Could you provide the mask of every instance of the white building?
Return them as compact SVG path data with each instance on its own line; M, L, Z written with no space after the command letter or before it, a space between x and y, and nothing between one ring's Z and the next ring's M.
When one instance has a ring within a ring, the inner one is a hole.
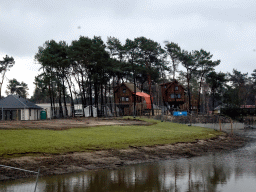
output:
M41 103L36 105L40 106L39 107L43 108L44 111L46 111L47 118L49 119L55 117L53 116L59 117L59 104L57 103L55 103L55 113L54 115L54 111L51 110L51 103ZM68 116L72 116L72 112L71 105L70 103L66 103ZM65 112L65 108L63 103L62 102L62 106L64 117L66 113Z
M93 112L93 117L97 117L97 108L93 106L92 107L88 106L84 108L85 117L90 117L91 115L91 109ZM75 114L79 114L76 116L82 116L83 114L83 109L82 111L83 107L82 104L75 104L74 107L75 110Z
M18 95L10 95L0 100L0 119L3 120L40 120L40 113L42 110L42 108L31 102L25 99Z

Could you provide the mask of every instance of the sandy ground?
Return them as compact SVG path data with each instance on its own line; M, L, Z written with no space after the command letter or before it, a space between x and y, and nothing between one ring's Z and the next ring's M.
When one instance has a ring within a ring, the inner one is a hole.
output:
M114 118L109 119L91 118L73 118L69 119L54 119L50 120L30 121L0 121L0 129L18 129L22 128L35 129L67 129L72 128L89 127L93 126L112 125L148 125L149 123L143 121L135 120L126 120Z
M127 149L115 150L109 150L89 152L72 153L57 155L42 154L41 156L26 156L17 158L5 159L0 159L0 164L10 166L16 167L33 171L38 171L40 166L40 176L80 172L89 170L106 169L104 168L115 169L124 165L134 164L146 162L151 162L168 159L186 157L200 156L210 152L211 153L223 151L229 151L244 146L246 142L246 139L235 135L230 135L226 134L226 135L206 140L200 140L190 143L179 143L167 145L160 145L144 147L135 147L131 146ZM15 179L29 177L35 177L35 174L6 168L1 168L0 176L0 180Z

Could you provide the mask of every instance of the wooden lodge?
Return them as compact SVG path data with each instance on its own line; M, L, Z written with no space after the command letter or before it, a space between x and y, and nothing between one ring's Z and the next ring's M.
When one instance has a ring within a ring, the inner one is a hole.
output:
M168 82L160 85L161 87L162 96L164 104L165 103L167 103L174 108L180 107L179 106L184 104L186 99L185 96L185 91L184 87L180 84L179 84L177 80L172 81L174 82Z
M115 103L118 108L120 113L123 115L133 115L134 105L134 92L135 92L133 83L123 83L114 88L114 99ZM141 92L141 90L136 87L136 114L139 115L143 115L144 112L151 109L151 107L150 96L147 94L143 92Z
M184 110L188 111L189 109L189 101L188 96L184 87L176 80L174 80L174 81L161 84L161 89L163 101L164 103L168 103L172 109L176 109L179 108L180 110ZM192 111L196 111L197 109L197 99L192 96L194 95L191 95L191 109Z

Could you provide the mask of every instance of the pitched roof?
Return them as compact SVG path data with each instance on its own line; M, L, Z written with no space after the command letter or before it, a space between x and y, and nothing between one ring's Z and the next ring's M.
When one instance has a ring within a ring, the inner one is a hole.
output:
M130 89L131 92L134 92L134 84L132 83L122 83L129 89ZM137 86L136 88L136 92L141 92L140 88L139 90Z
M178 80L174 80L171 82L164 83L159 85L162 86L166 85L167 87L167 89L172 86L172 84L176 83L180 86L185 90L184 86L177 81Z
M7 96L7 97L0 100L0 108L9 109L25 109L23 108L29 109L27 108L34 109L42 109L42 108L27 100L18 95L11 95Z
M151 104L150 95L146 93L140 92L136 92L136 95L142 97L144 97L145 100L147 105L147 109L151 109Z

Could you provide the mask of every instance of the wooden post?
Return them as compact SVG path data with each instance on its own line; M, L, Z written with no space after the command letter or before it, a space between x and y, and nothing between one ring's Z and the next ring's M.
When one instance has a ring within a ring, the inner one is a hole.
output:
M233 124L232 119L230 119L231 121L231 134L233 134Z
M220 131L222 131L221 123L221 119L219 117L219 123Z

